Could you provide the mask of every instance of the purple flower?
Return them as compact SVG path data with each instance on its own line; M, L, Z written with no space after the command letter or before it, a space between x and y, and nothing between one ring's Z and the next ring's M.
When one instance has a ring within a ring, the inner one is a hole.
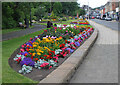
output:
M31 46L33 45L29 42L28 42L25 44Z
M79 42L75 42L76 47L77 46L80 46L80 43Z
M22 67L25 63L27 66L32 66L33 67L35 63L36 62L32 61L33 60L29 57L25 57L23 60L23 61L20 62L20 64Z
M66 50L70 50L70 52L71 54L74 50L70 48L66 48Z
M56 37L53 36L50 38L55 39L57 37L55 36Z
M25 55L27 53L28 56L29 54L29 53L25 51L20 53L21 55Z

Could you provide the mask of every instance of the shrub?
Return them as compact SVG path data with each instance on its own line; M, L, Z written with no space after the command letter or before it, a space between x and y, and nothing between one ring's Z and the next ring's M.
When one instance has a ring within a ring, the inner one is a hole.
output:
M68 18L64 17L63 16L62 21L67 21L67 19Z

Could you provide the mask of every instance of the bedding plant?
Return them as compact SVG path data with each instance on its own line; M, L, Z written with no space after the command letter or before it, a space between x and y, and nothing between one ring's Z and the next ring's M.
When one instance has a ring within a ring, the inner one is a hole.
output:
M32 38L27 42L21 45L19 52L14 58L14 61L19 64L20 64L22 68L22 69L18 72L23 74L30 73L32 70L32 68L40 69L44 69L45 68L49 69L55 66L57 66L58 61L59 63L59 58L62 57L62 58L66 57L66 55L73 53L77 47L79 47L84 40L89 37L94 30L93 28L89 27L82 27L74 25L65 25L59 24L59 25L51 27L50 29L44 30L44 32Z

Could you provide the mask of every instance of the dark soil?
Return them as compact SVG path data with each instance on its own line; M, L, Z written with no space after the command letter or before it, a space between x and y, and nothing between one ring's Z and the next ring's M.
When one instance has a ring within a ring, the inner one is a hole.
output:
M46 76L56 69L58 67L53 67L50 69L39 69L33 68L32 72L24 75L25 74L20 74L23 75L33 80L39 81L46 77ZM20 64L17 64L13 59L16 55L18 52L19 54L20 48L19 48L15 50L11 56L8 61L11 68L13 68L17 73L20 69L21 71L22 66L21 68ZM63 58L59 58L58 61L59 59L58 63L58 66L60 66L71 54L68 55ZM80 47L83 43L84 43L86 39L81 43Z

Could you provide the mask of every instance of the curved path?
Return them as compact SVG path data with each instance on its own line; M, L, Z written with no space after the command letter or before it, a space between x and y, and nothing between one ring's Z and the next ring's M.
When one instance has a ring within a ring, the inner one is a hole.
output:
M33 28L30 29L30 28L23 30L12 32L5 34L2 35L2 41L7 40L18 37L28 34L33 33L37 31L41 31L39 30L43 29L47 27L44 25L37 25L35 24Z
M96 42L86 57L86 58L80 66L73 77L72 78L69 83L118 83L118 31L112 30L111 29L104 26L96 23L92 21L90 21L91 25L92 25L99 30L98 40L97 38Z

